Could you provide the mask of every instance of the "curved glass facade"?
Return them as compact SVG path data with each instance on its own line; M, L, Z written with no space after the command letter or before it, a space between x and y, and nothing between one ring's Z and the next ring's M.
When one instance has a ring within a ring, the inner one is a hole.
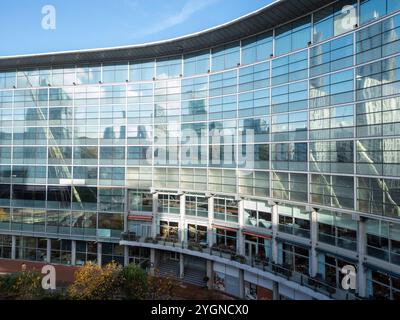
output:
M400 27L399 0L340 0L290 23L238 41L177 56L124 61L0 70L0 234L0 258L24 259L56 263L79 264L92 260L145 262L151 257L148 251L120 242L122 233L145 239L152 238L170 239L196 246L211 247L243 256L249 262L265 261L322 282L337 292L342 289L342 267L351 265L357 270L357 287L349 292L365 298L400 299ZM100 254L93 241L102 243Z

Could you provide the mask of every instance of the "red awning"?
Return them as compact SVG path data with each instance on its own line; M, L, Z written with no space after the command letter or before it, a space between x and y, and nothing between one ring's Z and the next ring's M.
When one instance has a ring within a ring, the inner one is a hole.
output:
M214 229L215 228L229 231L237 232L238 230L239 229L233 228L222 226L216 225L212 225Z
M153 218L152 216L144 216L134 215L130 215L129 217L128 215L128 220L131 221L146 221L150 222L154 219Z
M243 234L245 235L254 236L259 238L268 239L272 239L272 236L268 235L263 235L250 232L244 231Z

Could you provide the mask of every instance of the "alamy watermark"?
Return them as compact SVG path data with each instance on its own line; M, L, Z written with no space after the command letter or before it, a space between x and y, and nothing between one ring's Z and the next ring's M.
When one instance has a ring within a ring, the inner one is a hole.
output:
M43 16L41 22L42 29L47 30L55 30L56 28L56 10L55 6L51 5L45 5L44 7L43 5L41 12Z
M346 265L341 269L341 273L345 275L342 280L341 285L344 290L356 290L357 286L357 276L356 269L354 266L350 265Z
M181 125L177 123L162 127L156 127L153 132L154 138L153 148L147 148L145 153L141 155L142 164L150 165L191 165L205 166L208 164L212 166L223 166L234 167L237 165L241 168L254 168L255 162L255 154L258 154L258 160L263 159L268 159L268 149L256 150L255 137L255 130L251 129L246 129L238 135L236 129L228 128L220 128L195 130L189 128L181 130L174 129ZM151 140L150 136L144 139Z
M43 276L41 284L42 284L42 288L45 290L55 290L56 288L56 270L54 266L50 265L46 265L42 267L41 273L45 275Z

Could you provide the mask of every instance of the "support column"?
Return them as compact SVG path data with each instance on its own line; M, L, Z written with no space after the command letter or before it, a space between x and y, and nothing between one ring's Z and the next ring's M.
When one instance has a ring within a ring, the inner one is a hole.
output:
M158 233L157 226L158 208L158 195L159 194L155 193L152 195L153 203L153 215L151 232L151 236L155 239Z
M238 220L239 226L237 244L237 250L240 255L244 255L245 253L244 238L243 234L244 216L244 201L245 200L241 199L238 204Z
M99 266L102 266L102 244L103 243L99 242L97 244L97 262Z
M179 267L180 274L179 272L180 276L180 279L183 279L184 277L184 256L181 252L180 256Z
M76 265L76 242L77 241L73 240L71 242L71 264L72 266Z
M357 279L358 295L361 297L367 297L367 289L366 284L367 286L366 271L364 266L364 262L366 251L366 235L365 220L361 217L358 222L357 242L358 258Z
M271 221L272 223L272 232L273 236L271 241L272 253L272 262L276 264L277 262L278 264L278 246L277 242L278 226L279 222L278 207L278 203L273 202L269 204L272 205Z
M316 249L318 240L318 214L316 209L312 208L310 214L310 235L311 241L310 262L310 274L313 278L317 275L318 271L318 258Z
M51 263L51 239L47 239L46 257L46 261L47 263Z
M125 267L129 265L129 246L124 246L124 265Z
M208 242L208 246L211 247L213 246L215 241L214 240L213 228L214 212L214 198L213 196L209 196L208 199L208 237L207 235Z
M244 270L240 269L239 270L239 297L240 299L244 299L245 297L245 287L244 274Z
M19 240L18 252L19 250L18 255L18 259L23 260L25 259L24 250L23 250L25 246L25 238L22 236L19 237L20 242Z
M125 189L125 202L124 219L124 231L125 233L128 232L128 219L130 211L130 194L128 189Z
M155 276L155 270L157 266L156 265L156 249L150 249L150 274L151 276Z
M180 214L179 231L179 235L180 239L178 239L182 242L186 242L186 231L185 233L186 228L185 224L186 206L186 196L187 195L184 194L180 195Z
M11 259L14 260L16 259L16 243L17 241L16 236L12 236L12 242L11 255Z
M207 260L207 274L208 280L207 285L208 289L213 289L214 274L213 273L213 261L209 260Z
M279 300L280 300L279 297L279 283L277 282L273 282L273 299L274 301Z

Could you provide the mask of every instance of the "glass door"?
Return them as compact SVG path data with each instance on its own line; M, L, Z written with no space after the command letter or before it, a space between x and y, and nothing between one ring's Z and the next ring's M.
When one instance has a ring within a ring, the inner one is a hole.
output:
M257 244L250 242L245 242L245 253L246 257L247 257L251 260L255 259L257 257L258 253L258 248Z

